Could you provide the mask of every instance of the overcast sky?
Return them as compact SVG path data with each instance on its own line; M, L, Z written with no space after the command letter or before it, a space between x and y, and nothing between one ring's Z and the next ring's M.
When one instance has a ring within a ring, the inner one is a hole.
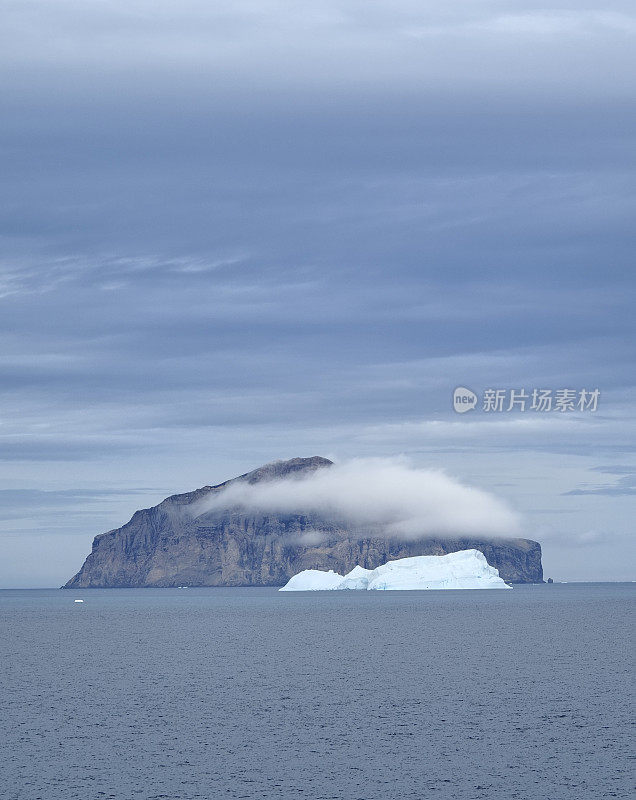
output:
M153 505L169 494L216 483L276 458L317 455L335 458L405 456L417 467L434 468L499 497L520 515L524 534L543 542L545 574L558 580L633 579L636 472L634 263L636 16L632 2L540 2L325 0L319 3L193 0L4 0L0 28L0 586L58 586L79 568L94 535L125 523L137 508ZM600 388L597 412L454 413L451 392L460 384L481 393L488 388Z

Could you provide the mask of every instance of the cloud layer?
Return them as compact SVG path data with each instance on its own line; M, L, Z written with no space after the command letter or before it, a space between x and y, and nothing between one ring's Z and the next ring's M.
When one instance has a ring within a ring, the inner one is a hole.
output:
M194 513L200 515L231 507L257 512L270 512L318 514L329 519L343 520L357 526L379 526L390 535L402 538L413 538L425 535L447 534L454 535L515 535L519 528L519 519L513 511L491 494L465 485L442 472L415 468L403 462L389 459L356 459L300 477L252 484L236 482L198 506Z
M0 585L31 585L35 533L42 534L37 561L60 566L46 582L59 585L77 568L94 535L121 524L141 504L129 487L152 487L145 504L242 473L273 459L315 451L346 458L406 454L421 466L445 468L465 482L505 496L525 516L531 538L568 543L544 548L547 575L566 578L633 577L633 493L625 473L607 488L595 470L618 464L634 470L634 198L636 22L633 2L562 0L556 8L530 0L364 0L325 0L320 6L279 0L125 0L5 0L0 31L0 237L0 480L4 488L33 496L0 494ZM488 387L600 387L603 400L598 414L561 417L454 415L449 398L457 384L481 391ZM569 542L591 528L622 538L617 548L589 542L579 560ZM53 511L51 491L62 493Z

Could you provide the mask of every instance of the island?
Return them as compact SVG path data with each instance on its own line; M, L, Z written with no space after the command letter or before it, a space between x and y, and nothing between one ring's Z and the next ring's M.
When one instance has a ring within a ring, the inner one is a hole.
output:
M273 462L221 484L206 486L189 493L172 495L154 507L137 511L125 525L95 537L91 551L80 570L66 583L65 588L119 587L244 586L283 586L295 575L307 569L333 571L342 577L357 566L371 571L390 561L424 555L442 555L468 550L478 550L506 583L543 583L541 548L538 542L523 538L425 535L401 539L376 526L359 527L327 515L248 510L234 505L219 505L218 500L228 486L238 483L268 483L295 476L303 477L332 466L330 459L315 456ZM210 500L216 500L212 508L206 508Z

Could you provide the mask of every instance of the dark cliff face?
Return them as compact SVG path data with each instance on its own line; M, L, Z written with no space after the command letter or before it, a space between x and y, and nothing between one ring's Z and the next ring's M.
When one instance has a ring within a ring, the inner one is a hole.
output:
M239 509L222 509L199 514L198 503L236 482L255 483L302 475L331 466L332 462L319 456L272 463L217 486L207 486L190 493L172 496L153 508L137 511L126 525L96 537L90 554L79 572L67 582L66 587L227 586L281 586L295 573L307 568L332 569L341 573L347 572L357 564L372 569L389 560L417 555L442 554L472 548L482 551L491 565L497 567L503 579L510 582L542 582L541 547L537 542L524 539L480 539L465 537L428 537L405 541L386 536L381 529L353 528L344 522L314 515L245 512Z

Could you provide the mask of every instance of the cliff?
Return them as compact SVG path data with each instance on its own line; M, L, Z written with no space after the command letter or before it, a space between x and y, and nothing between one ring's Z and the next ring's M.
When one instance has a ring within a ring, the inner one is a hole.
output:
M66 583L65 588L112 587L225 586L283 586L292 575L306 569L330 569L347 574L356 564L371 570L390 560L419 555L439 555L473 548L481 551L507 582L542 582L541 549L537 542L525 539L454 537L426 537L405 541L384 535L381 529L355 528L338 520L312 514L253 513L240 508L219 508L201 513L202 503L235 482L265 482L327 468L333 463L319 456L275 462L216 486L207 486L192 492L169 497L155 507L137 511L126 525L95 537L92 550L78 573Z

